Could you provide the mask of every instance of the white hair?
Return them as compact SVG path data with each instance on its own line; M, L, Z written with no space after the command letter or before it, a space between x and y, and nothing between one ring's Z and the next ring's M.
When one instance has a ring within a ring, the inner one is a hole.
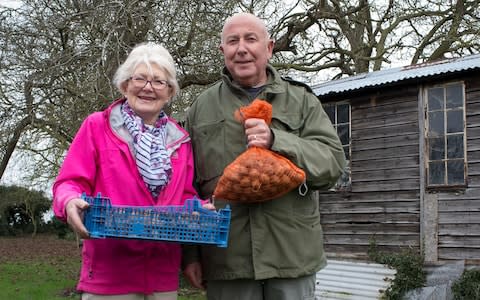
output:
M176 76L176 71L173 59L169 52L161 45L153 43L143 43L134 47L123 64L121 64L114 75L113 82L119 91L123 93L122 85L127 81L128 81L133 74L134 70L141 64L145 64L151 72L152 64L156 65L164 71L167 78L166 79L173 89L173 95L177 95L180 89Z

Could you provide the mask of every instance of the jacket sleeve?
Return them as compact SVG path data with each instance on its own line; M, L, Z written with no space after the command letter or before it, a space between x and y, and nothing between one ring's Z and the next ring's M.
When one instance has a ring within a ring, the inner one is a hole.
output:
M307 184L310 188L317 189L328 189L334 185L345 167L346 163L345 157L340 140L335 130L321 104L314 94L305 91L301 111L300 119L302 123L297 134L286 131L273 128L274 142L271 149L284 155L290 159L299 167L305 171Z
M97 123L91 115L83 122L70 146L61 168L52 188L53 194L53 208L55 216L60 220L65 222L67 217L65 213L65 207L69 200L81 197L83 192L90 194L92 193L97 166L97 159L93 128Z

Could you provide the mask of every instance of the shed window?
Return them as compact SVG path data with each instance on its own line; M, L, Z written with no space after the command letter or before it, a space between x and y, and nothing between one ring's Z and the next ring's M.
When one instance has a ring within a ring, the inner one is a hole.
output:
M326 104L324 108L339 136L347 161L347 165L342 175L337 182L333 190L349 190L351 187L350 155L351 145L350 133L351 131L350 124L351 116L350 103L338 103L336 104Z
M439 187L462 186L466 185L466 164L465 160L466 156L465 145L465 108L464 85L458 82L427 88L426 91L426 114L427 160L427 183L428 187Z

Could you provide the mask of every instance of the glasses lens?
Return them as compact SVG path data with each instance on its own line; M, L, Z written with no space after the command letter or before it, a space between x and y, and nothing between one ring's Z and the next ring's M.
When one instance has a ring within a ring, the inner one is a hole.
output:
M143 88L146 84L147 82L148 81L140 77L134 77L133 76L132 81L135 87L139 88Z
M152 81L144 79L145 78L139 77L133 77L131 78L133 85L137 88L144 88L149 82L154 90L162 90L169 86L168 82L164 80L152 80Z
M162 80L156 80L151 82L153 88L156 89L161 90L167 87L168 85L168 83L166 81Z

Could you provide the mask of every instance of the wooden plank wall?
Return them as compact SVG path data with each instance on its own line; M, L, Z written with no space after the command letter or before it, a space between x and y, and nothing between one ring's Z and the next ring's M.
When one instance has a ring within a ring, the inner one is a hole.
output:
M468 176L468 186L465 190L449 192L438 192L437 196L438 198L438 257L440 261L464 259L467 263L471 262L476 264L480 264L480 75L466 77L465 81L466 85L466 116Z
M391 250L409 246L419 249L420 242L419 157L418 89L415 84L399 88L387 88L374 93L363 93L362 96L350 99L351 109L351 130L352 152L351 156L352 188L350 192L320 194L320 209L325 240L325 246L328 257L366 259L369 243L373 237L381 250Z

